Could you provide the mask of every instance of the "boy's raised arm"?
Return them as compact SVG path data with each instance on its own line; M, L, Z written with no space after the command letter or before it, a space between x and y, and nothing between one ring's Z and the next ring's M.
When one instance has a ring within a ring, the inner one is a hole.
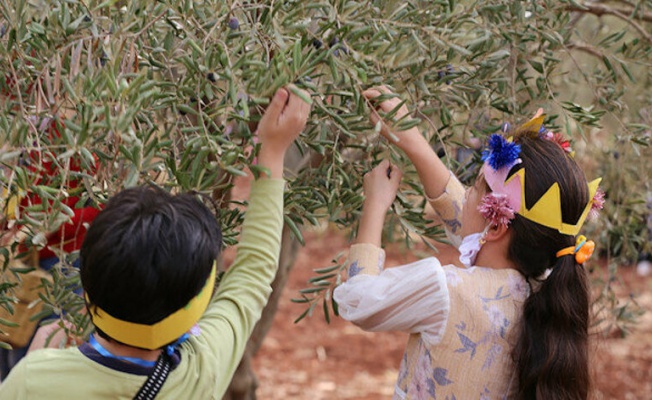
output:
M276 92L258 127L258 134L261 147L258 156L258 165L269 170L269 175L263 173L252 185L248 206L242 228L242 233L235 260L224 276L211 304L200 321L201 334L196 343L201 354L209 354L207 362L218 364L218 388L226 388L244 352L247 341L272 291L271 284L277 271L283 223L283 162L286 151L304 128L310 111L310 105L283 87Z

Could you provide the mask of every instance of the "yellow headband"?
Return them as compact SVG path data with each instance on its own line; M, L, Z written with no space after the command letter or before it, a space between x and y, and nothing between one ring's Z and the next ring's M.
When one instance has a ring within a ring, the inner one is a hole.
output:
M205 285L195 298L190 300L188 304L162 320L151 325L140 324L121 320L113 317L98 307L91 304L86 295L86 299L89 304L91 318L95 326L112 338L127 345L152 350L157 349L177 339L189 330L200 318L206 309L211 298L215 282L216 272L216 266L214 265Z

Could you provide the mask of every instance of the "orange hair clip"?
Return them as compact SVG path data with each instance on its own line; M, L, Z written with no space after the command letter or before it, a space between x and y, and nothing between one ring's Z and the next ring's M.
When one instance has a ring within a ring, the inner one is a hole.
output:
M585 236L581 235L577 237L575 246L568 247L561 250L556 253L557 258L567 255L575 255L575 259L578 264L583 264L590 258L593 253L595 248L595 244L592 240L588 240Z

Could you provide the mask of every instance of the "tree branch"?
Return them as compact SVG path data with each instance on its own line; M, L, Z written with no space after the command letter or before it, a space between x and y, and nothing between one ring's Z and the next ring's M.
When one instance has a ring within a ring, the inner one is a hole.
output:
M605 15L612 15L623 20L629 24L651 43L652 43L652 35L642 26L634 19L648 22L652 22L652 14L646 13L632 13L633 10L616 9L602 5L592 4L583 4L582 6L570 5L565 9L572 12L589 13L599 17Z
M592 4L586 4L586 3L581 6L575 5L570 5L566 7L567 10L573 12L589 13L598 16L609 15L613 15L623 19L629 22L633 19L648 22L652 22L652 13L636 12L632 9L612 8L604 5Z
M584 43L570 43L566 46L568 49L572 49L585 52L598 58L602 59L604 55L599 50L594 47Z

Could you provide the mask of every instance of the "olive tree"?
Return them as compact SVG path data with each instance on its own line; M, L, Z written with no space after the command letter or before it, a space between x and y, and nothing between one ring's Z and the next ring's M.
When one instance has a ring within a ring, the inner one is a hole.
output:
M495 131L504 121L523 122L540 106L547 111L546 125L575 139L576 156L591 176L604 175L607 198L605 218L587 228L599 238L602 251L613 259L608 273L615 277L617 261L630 260L650 242L641 221L649 188L651 106L650 81L652 1L538 1L370 0L366 1L160 0L0 0L0 137L4 209L10 195L38 195L44 202L25 209L16 222L26 233L23 243L42 247L44 237L70 218L72 210L63 203L72 179L81 183L73 189L83 203L101 204L122 188L151 182L171 191L196 191L210 196L219 204L225 246L235 245L243 211L230 200L235 177L257 172L255 130L262 111L276 89L291 82L311 93L312 119L287 160L283 251L272 298L255 331L227 398L254 399L256 381L249 364L271 324L278 300L302 240L302 227L326 222L354 230L362 201L361 176L378 160L389 157L406 170L404 185L394 205L394 227L409 243L413 238L442 239L441 230L423 218L423 192L405 156L385 143L367 117L370 105L360 94L363 89L382 84L392 87L413 111L407 118L396 121L391 113L384 116L400 129L417 125L449 166L468 180L479 166L477 152L471 162L460 163L453 151ZM335 310L330 295L344 264L321 267L297 298L299 319L319 308L328 319ZM89 323L82 300L69 291L68 281L79 277L56 273L43 302L75 326L79 335L89 334ZM39 166L24 162L34 152L42 159L55 160L56 176L44 184ZM622 306L611 302L609 278L601 282L602 298L614 315L627 315ZM0 284L0 304L11 308L11 283ZM19 247L16 240L3 245L4 268Z

